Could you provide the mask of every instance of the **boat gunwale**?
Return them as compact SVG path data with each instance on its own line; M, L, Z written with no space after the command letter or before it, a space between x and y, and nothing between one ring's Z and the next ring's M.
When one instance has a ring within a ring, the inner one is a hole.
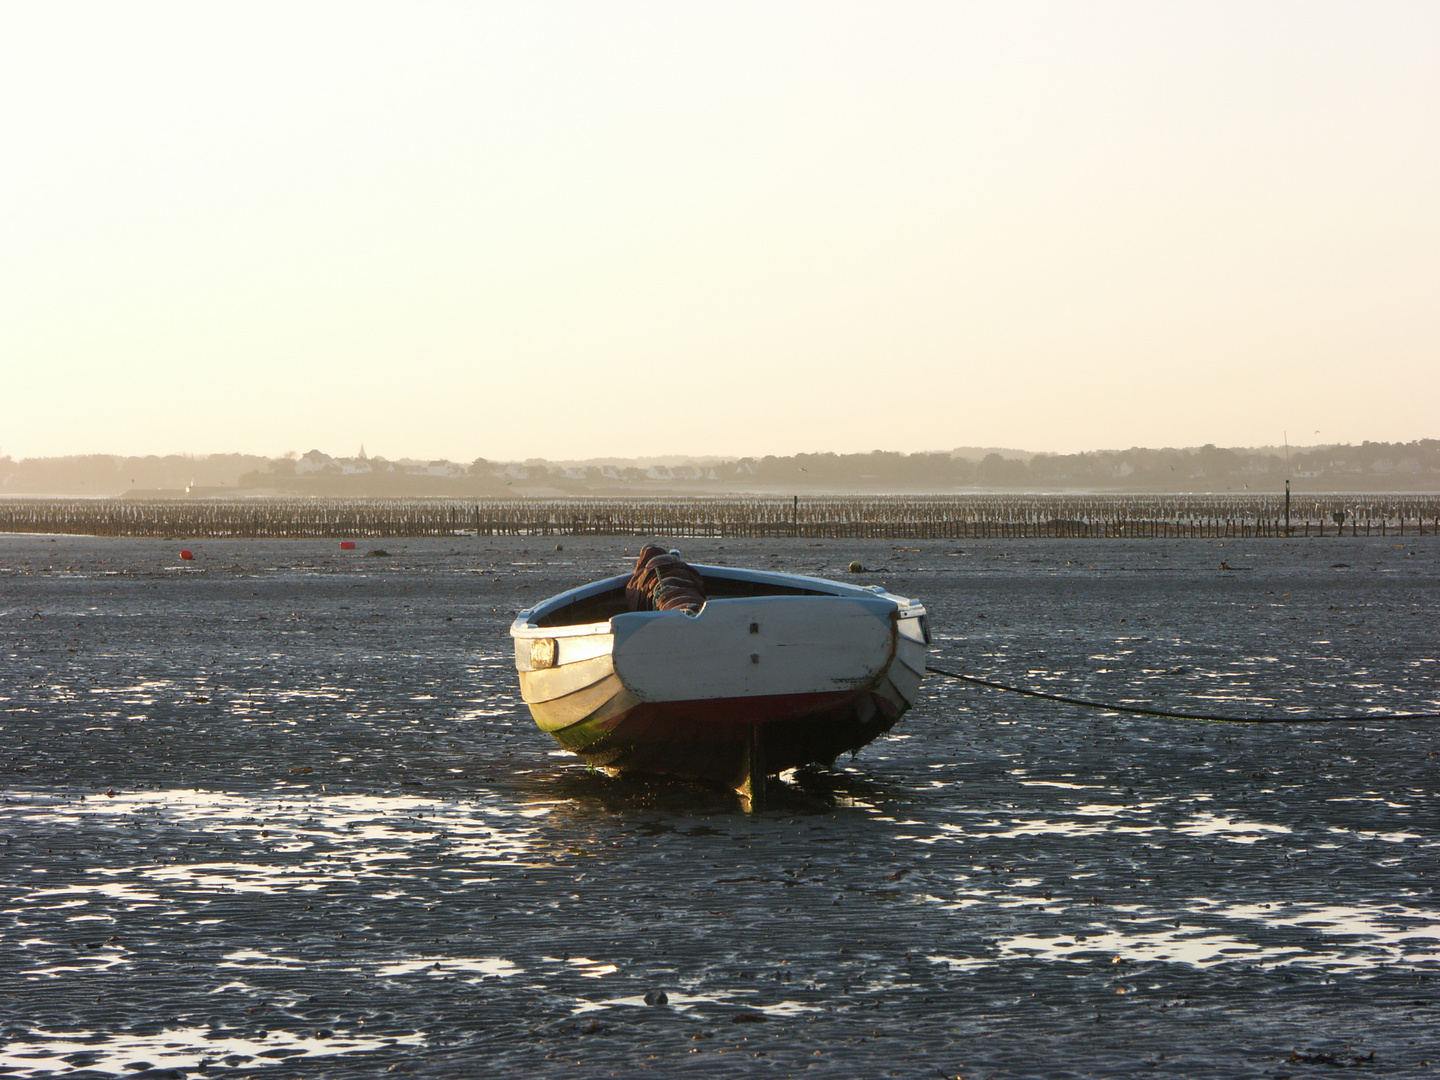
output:
M691 563L692 568L704 576L790 587L819 586L817 594L841 599L882 599L894 602L900 619L920 618L926 614L925 606L918 601L892 593L880 586L860 586L823 578L784 572ZM610 621L552 626L540 626L537 620L567 605L623 586L631 578L627 573L586 583L554 595L518 613L509 631L514 638L558 638L609 634L613 632ZM715 603L764 599L760 597L716 597Z

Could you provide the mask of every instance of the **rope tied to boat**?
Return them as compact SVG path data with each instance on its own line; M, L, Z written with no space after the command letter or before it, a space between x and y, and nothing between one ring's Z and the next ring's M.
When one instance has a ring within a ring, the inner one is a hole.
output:
M1254 724L1365 723L1376 721L1399 721L1429 719L1440 719L1440 712L1382 713L1348 716L1294 716L1240 717L1157 709L1103 702L1066 695L1054 694L980 678L927 665L926 672L941 675L986 688L1054 702L1113 712L1144 716L1224 723Z

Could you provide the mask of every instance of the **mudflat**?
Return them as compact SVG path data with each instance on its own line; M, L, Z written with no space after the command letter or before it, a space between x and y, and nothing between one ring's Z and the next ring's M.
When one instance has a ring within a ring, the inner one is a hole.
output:
M1440 1066L1440 720L1244 726L1131 717L1021 698L932 676L894 732L833 769L787 776L764 814L746 815L727 792L596 776L537 731L519 699L507 629L515 610L564 588L627 568L642 541L564 537L359 541L167 541L0 535L0 1073L7 1075L603 1076L1300 1077L1352 1066L1374 1076L1432 1076ZM687 558L844 578L853 559L872 569L858 579L924 600L932 616L936 666L1058 693L1232 716L1440 711L1440 539L1332 537L1288 540L682 541Z

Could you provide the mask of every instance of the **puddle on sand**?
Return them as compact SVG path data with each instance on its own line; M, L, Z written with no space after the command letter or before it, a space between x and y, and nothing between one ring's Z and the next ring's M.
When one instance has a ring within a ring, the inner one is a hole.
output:
M741 990L692 993L677 990L666 992L663 1005L680 1013L688 1012L699 1006L742 1006L745 1013L755 1013L774 1018L792 1018L807 1013L820 1011L819 1007L789 1000L761 1004L749 1000L759 992L752 990ZM651 1008L658 1004L654 996L633 995L606 999L578 999L571 1015L581 1015L617 1007Z
M1208 811L1195 812L1179 822L1162 825L1150 816L1161 803L1142 803L1133 805L1088 804L1071 808L1068 812L1074 819L1013 816L1005 820L994 818L962 824L942 823L937 827L939 836L903 835L895 839L932 844L943 837L962 842L976 838L1008 839L1048 836L1070 838L1108 836L1136 836L1154 834L1201 839L1218 839L1235 844L1252 844L1269 837L1292 834L1293 829L1284 825L1238 819Z
M385 964L376 969L376 975L387 977L420 973L429 976L448 977L456 974L477 975L481 978L506 978L521 974L522 969L511 961L497 958L481 958L471 959L435 956L421 956L397 963Z
M1398 895L1392 903L1265 902L1264 888L1238 899L1178 895L1157 903L1153 895L1138 903L1117 903L1113 888L1097 887L1108 895L1105 903L1087 893L1091 879L1111 877L1102 871L1077 869L1039 895L1041 879L1015 876L1015 866L1003 867L1003 885L991 886L992 861L953 876L954 893L933 888L914 899L964 918L966 928L979 931L983 943L965 955L927 951L930 962L954 970L973 971L1017 961L1092 961L1106 955L1125 962L1180 964L1203 969L1232 962L1268 967L1291 964L1367 977L1380 965L1430 966L1440 964L1440 913L1415 895ZM1304 829L1197 806L1214 801L1211 792L1191 793L1183 806L1169 799L1120 803L1090 802L1091 793L1072 783L1020 781L1022 786L1052 790L1063 799L1075 790L1075 803L1056 815L999 817L980 812L964 824L950 821L894 837L939 852L955 845L987 850L998 841L1050 840L1046 859L1061 858L1071 845L1104 844L1103 849L1085 848L1091 858L1123 851L1128 861L1147 862L1151 852L1234 845L1244 848L1282 841L1305 844L1312 850L1338 849L1324 838L1337 836L1385 849L1431 847L1419 833L1335 827ZM1033 857L1011 850L1008 862L1035 865Z
M265 892L294 890L344 876L356 877L371 862L409 859L412 846L421 841L443 841L446 852L472 866L514 864L529 855L536 828L525 823L548 813L546 804L513 809L491 799L445 800L406 796L360 796L305 793L257 796L189 790L166 790L69 799L25 792L6 793L6 816L34 825L72 830L142 825L148 828L169 827L249 844L246 854L295 856L324 839L328 849L324 860L189 862L179 865L99 866L87 870L91 875L206 890ZM138 891L136 885L98 881L90 885L36 891L36 897L90 892L134 904L162 902L160 895Z
M481 868L529 866L537 826L532 822L548 813L547 805L509 809L479 801L449 801L401 796L251 796L176 789L68 799L18 791L5 795L6 824L113 842L137 829L144 833L110 856L117 862L97 865L92 846L79 866L61 872L54 866L0 882L0 913L13 928L94 925L87 950L57 960L55 951L69 951L40 935L9 941L21 978L34 981L92 974L137 962L128 942L110 934L137 917L162 918L177 926L216 927L227 920L201 917L219 910L211 905L228 897L306 895L372 880L383 871L387 888L370 896L378 904L404 900L409 874L471 875ZM218 968L305 967L307 962L279 953L244 947L221 955ZM202 847L193 862L133 861L147 847L175 853L184 845L223 845L227 857L207 858ZM488 880L465 875L461 883Z
M389 1047L420 1046L426 1041L423 1034L381 1038L326 1034L306 1037L276 1029L259 1036L245 1036L203 1028L168 1028L154 1035L116 1034L79 1037L32 1028L0 1045L0 1067L8 1076L31 1077L63 1075L77 1069L103 1071L121 1075L141 1069L203 1070L210 1067L246 1068L374 1051Z
M1392 904L1383 907L1291 904L1280 907L1194 898L1177 902L1167 911L1145 905L1113 906L1099 916L1087 914L1083 906L1053 900L1052 909L1075 916L1080 925L1069 932L998 935L982 955L958 956L929 954L929 961L956 970L973 971L1019 960L1088 962L1103 956L1130 963L1175 963L1201 968L1236 962L1265 967L1296 964L1329 972L1365 975L1383 964L1440 965L1440 911ZM978 922L987 909L1024 908L1024 901L998 893L986 895L977 891L948 902L930 895L923 899Z

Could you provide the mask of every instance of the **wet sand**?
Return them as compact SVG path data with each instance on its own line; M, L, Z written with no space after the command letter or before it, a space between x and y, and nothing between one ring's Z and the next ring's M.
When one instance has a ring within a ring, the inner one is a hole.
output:
M793 777L764 814L745 816L732 796L680 784L613 782L556 750L519 703L507 628L514 611L563 588L625 568L640 539L384 541L389 557L339 551L336 541L174 542L0 535L0 1075L400 1075L952 1077L1306 1077L1349 1065L1375 1076L1430 1076L1440 1063L1440 721L1250 727L1119 717L927 678L919 703L890 735L831 772ZM939 666L1058 692L1199 711L1434 711L1440 702L1440 540L1330 537L1295 541L705 541L683 545L688 558L843 577L852 558L879 569L864 579L927 602Z

